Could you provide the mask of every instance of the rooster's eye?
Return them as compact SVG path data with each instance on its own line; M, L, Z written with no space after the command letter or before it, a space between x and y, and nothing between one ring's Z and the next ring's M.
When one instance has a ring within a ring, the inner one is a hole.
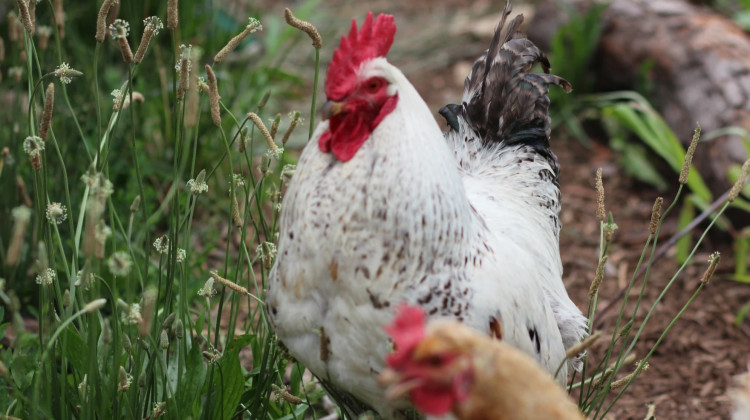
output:
M377 91L381 88L382 84L382 80L380 79L375 78L366 82L366 87L369 92L373 92L373 93Z

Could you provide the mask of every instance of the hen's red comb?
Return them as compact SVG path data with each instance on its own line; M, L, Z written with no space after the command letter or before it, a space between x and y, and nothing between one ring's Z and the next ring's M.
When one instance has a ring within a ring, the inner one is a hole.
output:
M421 307L413 306L407 304L403 304L398 307L394 321L389 325L385 327L386 332L389 334L394 344L395 349L394 353L388 355L387 362L390 367L396 367L407 361L415 347L425 337L425 313Z
M332 100L340 100L346 93L350 91L356 81L354 75L364 60L385 56L392 45L396 28L393 16L381 14L373 21L373 13L369 11L359 33L357 29L356 20L352 19L352 25L348 37L342 36L339 47L335 50L332 60L329 65L325 85L325 91L328 98Z

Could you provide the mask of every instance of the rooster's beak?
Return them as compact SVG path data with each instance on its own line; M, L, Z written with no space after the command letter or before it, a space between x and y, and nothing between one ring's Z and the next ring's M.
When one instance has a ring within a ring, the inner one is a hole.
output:
M391 369L386 369L378 376L378 382L380 386L387 386L385 395L388 400L395 400L409 394L408 393L413 389L423 384L423 379L415 378L408 379L403 375Z
M345 108L344 103L332 101L328 100L324 105L322 111L322 119L326 120L342 112Z

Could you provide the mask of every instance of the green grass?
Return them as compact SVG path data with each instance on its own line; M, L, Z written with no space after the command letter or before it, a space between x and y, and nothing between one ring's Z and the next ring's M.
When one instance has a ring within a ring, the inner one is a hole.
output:
M35 36L10 19L0 25L6 57L0 64L3 108L0 147L7 148L0 172L0 304L0 335L10 345L0 348L0 414L21 418L141 418L162 414L168 418L303 418L324 393L302 380L301 367L293 365L277 344L264 315L261 293L275 252L274 243L282 188L294 161L282 146L301 121L299 111L282 118L279 98L301 88L317 68L302 76L281 69L287 54L305 35L283 25L282 16L265 16L249 8L246 18L238 20L227 10L190 0L181 2L179 27L167 28L167 2L122 2L118 15L130 25L129 44L135 53L148 16L159 16L165 23L139 64L124 62L117 41L108 38L99 44L94 38L97 11L88 5L65 4L65 27L54 26L55 5L51 0L37 5ZM235 57L213 66L218 82L220 125L212 124L204 67L227 41L242 30L251 16L257 17L267 30L251 34L239 44ZM245 117L249 111L276 122L277 153L272 153L257 127ZM38 139L44 104L52 105L51 127L44 141ZM66 81L54 72L64 63L83 73ZM308 392L304 403L276 398L288 385L293 395ZM296 11L301 18L310 15L315 2L306 2ZM55 96L45 101L47 85L52 84ZM241 367L239 352L246 348L253 356L245 355ZM238 285L233 292L218 277ZM35 152L28 146L42 144L45 150ZM43 42L38 35L49 32L49 39ZM189 73L180 69L183 62L190 65ZM291 367L291 381L283 378Z
M664 220L679 202L685 183L681 183L671 203L664 209L661 197L655 203L651 221L647 226L649 232L639 260L633 270L619 306L614 326L608 327L605 348L585 355L583 368L578 379L574 376L569 385L569 391L578 398L579 406L589 419L603 419L638 376L648 368L648 362L670 330L710 281L720 260L719 253L712 254L702 278L694 279L696 286L693 292L686 300L682 308L675 313L667 325L661 326L661 334L644 355L636 355L635 348L658 305L687 266L694 263L693 257L718 219L732 203L728 199L724 201L716 217L706 226L682 263L662 288L654 302L646 302L644 298L648 287L655 287L649 283L651 270L654 266L660 230ZM610 212L608 219L600 218L600 232L599 262L595 282L601 282L604 275L602 267L606 262L617 227ZM597 311L600 292L598 287L591 287L587 312L589 328L592 332L597 324ZM639 286L641 290L634 296L635 304L628 306L632 288ZM643 305L649 305L645 317L640 316L638 310Z

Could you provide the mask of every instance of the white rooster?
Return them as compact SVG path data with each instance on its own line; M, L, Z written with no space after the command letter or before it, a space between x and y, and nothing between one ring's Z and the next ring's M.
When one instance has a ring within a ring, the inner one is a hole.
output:
M466 82L462 105L450 105L440 110L452 128L443 134L426 104L403 74L385 59L396 31L393 16L369 14L359 32L354 21L348 37L343 37L329 66L325 86L327 98L321 122L302 154L283 202L277 258L268 282L266 308L277 335L292 354L341 397L369 405L385 418L399 418L410 406L407 400L388 401L376 380L393 346L382 327L392 321L399 303L422 306L429 317L449 317L513 345L535 358L552 375L565 358L565 350L586 335L585 319L564 290L558 240L560 198L557 160L549 149L548 83L571 89L566 80L547 74L529 73L531 66L540 61L547 72L548 62L541 52L517 31L523 17L514 18L505 33L501 33L510 9L508 5L488 51L477 60ZM556 379L565 383L568 369L562 369Z

